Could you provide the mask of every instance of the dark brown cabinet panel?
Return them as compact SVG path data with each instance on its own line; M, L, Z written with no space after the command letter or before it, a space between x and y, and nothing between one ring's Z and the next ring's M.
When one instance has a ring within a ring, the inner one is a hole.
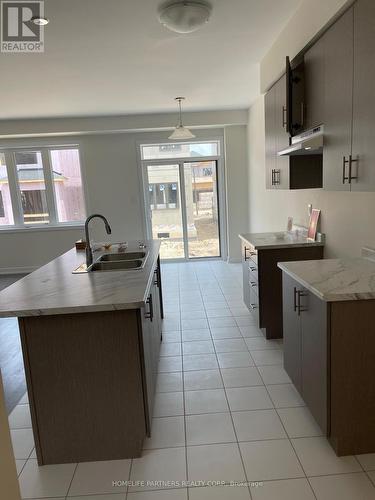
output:
M283 318L282 295L282 274L278 266L278 262L297 261L302 260L319 259L323 258L324 252L324 246L312 246L285 248L264 248L256 250L250 241L242 241L243 292L244 301L246 305L255 318L258 326L264 330L265 338L270 339L283 338Z
M284 367L296 388L301 392L302 388L301 361L301 333L300 320L298 314L296 314L296 303L297 285L294 280L287 275L283 274L283 302L284 328L285 332L284 337Z
M354 79L353 102L353 134L352 155L353 161L352 168L353 176L358 178L352 180L351 189L355 191L375 191L375 94L374 90L375 74L374 54L375 48L375 0L360 0L354 4Z
M375 452L375 387L373 380L375 349L375 326L372 320L375 308L375 300L358 300L327 303L320 299L284 272L283 277L284 345L284 366L318 424L329 440L337 455L350 455Z
M299 297L301 326L301 384L303 397L312 414L319 425L323 432L327 433L327 354L327 304L308 291L304 291Z
M289 147L290 137L286 130L286 111L287 107L286 98L286 74L275 84L275 121L276 143L276 171L274 174L274 187L280 189L289 189L290 180L289 179L289 157L287 156L278 157L277 152Z
M295 386L300 393L323 432L327 432L327 345L328 341L327 326L327 304L317 298L293 279L284 273L283 278L284 343L284 367Z
M346 178L349 172L349 158L351 151L352 109L353 83L353 8L350 8L325 34L320 43L324 43L325 51L325 80L324 91L325 99L324 122L323 175L323 187L328 190L350 190L350 184Z
M325 122L325 40L324 37L316 42L304 55L305 67L305 125L307 129L315 127Z
M266 175L266 188L270 189L274 187L274 173L276 169L276 132L275 128L276 120L275 112L276 100L276 90L274 86L266 93L265 98L265 153Z

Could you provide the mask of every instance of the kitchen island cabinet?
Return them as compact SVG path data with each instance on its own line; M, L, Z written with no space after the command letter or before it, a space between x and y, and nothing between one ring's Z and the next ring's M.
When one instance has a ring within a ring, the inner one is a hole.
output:
M315 419L330 442L337 455L375 453L375 388L372 375L375 356L375 329L373 319L375 307L375 262L363 259L330 260L282 263L278 264L283 272L284 351L284 367Z
M134 458L141 455L144 438L151 433L151 423L161 335L162 304L159 242L147 241L146 246L147 257L143 268L135 270L71 274L84 260L84 253L72 250L19 281L1 293L0 316L18 316L37 458L39 465Z

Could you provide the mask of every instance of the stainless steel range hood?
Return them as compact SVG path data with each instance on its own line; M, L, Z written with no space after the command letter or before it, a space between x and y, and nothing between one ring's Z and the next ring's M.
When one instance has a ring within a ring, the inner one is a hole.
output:
M323 146L323 137L324 127L325 126L321 125L314 128L304 132L296 136L292 137L292 144L287 148L283 150L278 152L278 156L286 156L305 155L322 154Z

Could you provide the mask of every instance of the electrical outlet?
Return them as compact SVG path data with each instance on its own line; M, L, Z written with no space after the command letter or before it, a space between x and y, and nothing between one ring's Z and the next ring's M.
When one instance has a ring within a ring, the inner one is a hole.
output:
M312 210L313 208L312 204L308 204L308 216L311 217Z

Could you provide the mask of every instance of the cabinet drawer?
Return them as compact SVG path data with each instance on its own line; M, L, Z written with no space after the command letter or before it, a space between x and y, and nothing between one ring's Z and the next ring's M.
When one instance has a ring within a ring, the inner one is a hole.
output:
M258 266L251 261L249 263L249 274L250 280L254 280L254 281L258 282Z

